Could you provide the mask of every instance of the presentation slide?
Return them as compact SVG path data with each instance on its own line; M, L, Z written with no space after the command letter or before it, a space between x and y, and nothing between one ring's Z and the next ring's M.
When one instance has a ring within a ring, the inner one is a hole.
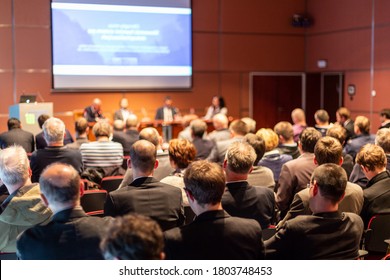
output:
M104 1L52 1L52 35L53 89L147 89L190 88L192 79L192 25L190 1Z

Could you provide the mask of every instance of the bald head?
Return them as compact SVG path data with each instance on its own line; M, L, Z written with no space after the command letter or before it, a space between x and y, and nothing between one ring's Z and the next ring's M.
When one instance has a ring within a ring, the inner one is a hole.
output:
M117 131L123 131L124 129L124 121L118 119L114 121L113 126L114 130Z
M293 123L295 124L299 123L304 122L306 121L305 114L305 113L301 108L297 108L292 111L291 116Z
M96 99L93 99L92 105L95 110L98 111L101 109L102 101L98 98L94 98Z
M132 146L130 150L130 155L131 165L132 169L148 175L153 172L155 166L156 160L156 146L150 142L146 140L137 140Z
M132 129L137 128L139 123L138 122L138 117L134 114L130 114L127 119L126 122L126 129Z
M48 166L42 173L39 180L41 191L49 202L49 206L51 204L78 203L80 196L80 177L77 171L71 166L66 164L60 163L55 163Z
M223 114L216 114L213 118L213 125L216 130L219 130L228 128L228 118Z
M151 127L146 127L148 128L145 128L140 131L139 138L141 140L146 140L150 142L156 146L156 147L159 146L160 142L159 136L160 138L160 136L158 132L155 128Z

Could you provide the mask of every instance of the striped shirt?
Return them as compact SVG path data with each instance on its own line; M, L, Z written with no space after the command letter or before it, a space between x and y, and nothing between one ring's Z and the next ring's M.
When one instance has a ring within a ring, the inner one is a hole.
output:
M104 167L121 166L123 161L123 148L121 144L116 142L108 141L94 141L96 142L83 143L80 147L80 151L82 156L82 160L85 168L96 167Z

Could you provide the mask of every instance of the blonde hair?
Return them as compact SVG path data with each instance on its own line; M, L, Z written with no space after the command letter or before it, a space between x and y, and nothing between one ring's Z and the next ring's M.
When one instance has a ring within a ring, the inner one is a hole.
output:
M265 150L266 152L270 151L274 149L278 146L279 143L278 136L272 129L268 128L262 128L257 131L256 135L260 137L264 140L265 144Z

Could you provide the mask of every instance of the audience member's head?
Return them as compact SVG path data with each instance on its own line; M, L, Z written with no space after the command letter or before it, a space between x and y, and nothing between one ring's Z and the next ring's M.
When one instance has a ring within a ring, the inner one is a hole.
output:
M102 121L95 123L95 124L92 129L93 133L94 134L96 138L103 137L110 137L112 132L112 129L110 124L106 121Z
M244 122L240 120L233 120L229 126L229 128L233 136L245 136L248 132L248 128L245 122Z
M265 151L265 142L262 137L256 136L258 135L251 133L249 133L244 137L243 142L247 143L253 147L256 153L256 159L253 165L256 166L260 160L261 160L264 155Z
M294 124L306 124L306 119L304 110L300 108L297 108L293 110L291 114L291 117Z
M131 168L138 173L147 174L147 175L151 174L156 166L156 149L155 145L150 142L146 140L138 140L131 146L130 152Z
M382 109L380 112L380 116L384 118L383 119L382 121L390 119L390 108L384 108L386 109Z
M52 117L45 121L42 128L43 128L44 137L46 142L47 142L48 146L57 145L63 145L64 136L65 132L65 126L62 120Z
M205 160L200 160L192 163L186 170L184 176L184 182L186 190L187 196L189 197L189 201L192 208L191 201L195 200L200 206L204 207L216 205L220 204L225 187L225 177L222 168L218 164L209 162Z
M168 151L170 160L172 160L179 169L183 169L187 168L190 163L194 161L196 154L196 150L194 145L189 141L185 139L172 139L171 141L170 139Z
M50 116L46 114L41 114L37 119L39 127L42 129L42 127L45 121L50 118Z
M138 117L134 114L130 114L126 120L126 128L127 130L132 129L137 129L139 125Z
M375 142L375 143L383 149L386 154L390 154L390 128L383 128L378 130L376 135Z
M338 123L341 124L342 124L349 119L350 119L350 110L345 107L340 107L336 112L336 118Z
M242 121L246 123L249 131L249 133L256 133L256 121L254 119L247 117L243 117L245 118L241 118Z
M191 125L191 129L193 137L196 138L203 138L204 134L207 130L207 123L200 119L196 119L192 121L190 125Z
M321 165L327 163L332 163L340 165L342 161L342 146L338 140L334 138L329 136L325 136L317 141L314 151L315 157L315 159L318 165Z
M43 200L54 213L62 210L80 205L80 190L82 189L82 185L80 182L80 177L77 171L70 165L62 163L53 163L44 169L40 177L39 181L41 192L43 196Z
M383 171L386 167L387 163L387 159L384 151L380 146L372 144L366 144L361 148L356 157L356 163L360 165L369 171L374 172L379 172Z
M264 140L265 144L265 152L268 152L274 149L278 146L279 142L278 136L272 129L268 128L262 128L257 131L256 135Z
M78 135L82 135L88 132L86 131L89 129L88 122L84 117L81 117L77 119L75 123L75 131L76 131Z
M289 143L294 142L293 136L294 137L293 127L290 122L283 121L278 123L274 126L274 130L276 134L277 134L279 138L279 142L283 144L284 143Z
M161 140L161 138L157 130L158 129L156 129L152 127L147 127L143 129L142 129L139 134L139 139L142 140L146 140L152 143L156 148L159 147Z
M310 207L314 213L319 212L315 210L318 208L317 203L322 205L324 200L329 202L334 205L341 201L344 196L345 191L347 183L347 175L344 169L340 166L336 164L331 163L327 163L319 166L314 170L311 179L310 199L309 201ZM320 193L320 197L316 196Z
M304 129L300 135L299 137L299 141L302 151L310 153L314 153L314 149L317 142L322 136L321 132L320 132L314 128L310 127L309 127L305 129Z
M347 137L347 133L346 129L342 126L338 125L334 125L327 130L326 135L334 138L338 140L341 144L342 145L344 145Z
M121 260L156 260L165 258L163 253L164 245L163 233L157 222L148 217L135 214L129 214L124 216L120 216L113 220L109 226L105 235L102 239L100 246L105 259L110 260L118 259Z
M192 122L193 121L199 118L198 117L196 114L187 114L185 115L184 115L181 121L183 126L184 127L188 127Z
M316 111L314 116L315 120L318 125L328 125L329 123L329 115L326 110L321 109Z
M354 130L355 134L359 135L362 134L369 134L370 132L370 122L368 118L364 116L357 116L355 119L354 126Z
M123 131L125 127L125 124L123 120L122 120L116 119L118 120L114 120L113 125L114 132L115 131Z
M4 184L7 188L10 194L24 185L29 179L29 168L30 170L29 161L26 152L21 146L11 146L3 150L0 150L0 179Z
M257 156L255 151L252 146L247 143L243 142L236 142L231 144L228 149L226 153L224 164L225 169L227 174L231 172L238 174L248 174L252 169Z
M227 129L228 127L229 122L227 116L223 114L216 114L213 118L213 125L216 131L217 130Z
M9 118L7 122L7 126L9 131L13 129L21 128L21 123L19 119L15 118Z

